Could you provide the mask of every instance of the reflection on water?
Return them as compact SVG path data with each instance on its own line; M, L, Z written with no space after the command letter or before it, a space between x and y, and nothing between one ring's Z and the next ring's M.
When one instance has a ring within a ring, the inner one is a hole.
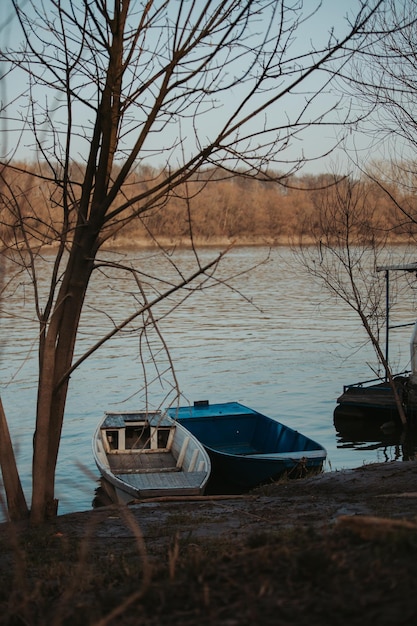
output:
M392 405L390 394L387 394L388 402L379 395L376 402L367 406L360 402L366 395L363 391L359 397L359 404L351 403L344 396L341 403L337 405L334 411L333 418L337 439L337 449L344 449L349 448L361 453L365 451L375 451L379 461L390 461L399 460L404 461L415 460L417 456L417 421L415 412L410 406L408 412L408 422L406 426L402 426L398 413ZM367 395L368 401L372 400L372 396Z
M382 433L380 429L370 429L365 433L363 427L355 439L352 432L348 435L343 435L339 432L336 432L337 444L338 449L348 449L361 453L376 452L378 462L396 461L398 460L403 461L416 460L417 456L417 429L414 427L409 427L404 431L397 429L393 432L389 434Z
M157 306L154 311L176 367L176 374L182 394L181 404L205 398L213 402L238 401L287 424L324 445L329 453L325 470L355 467L366 463L405 458L400 441L380 439L351 441L341 440L333 425L333 411L344 384L375 377L366 364L375 364L375 359L357 318L339 302L333 299L295 264L288 248L273 249L269 261L246 275L241 271L267 258L269 251L263 248L236 248L226 257L220 276L236 275L233 291L218 283L216 287L199 291L176 308L175 298ZM90 508L99 476L91 452L91 438L103 411L165 406L172 397L173 382L166 371L167 361L156 336L148 335L148 351L145 355L146 380L140 356L140 346L144 345L140 325L136 322L101 348L72 375L58 466L56 487L60 513ZM36 396L36 337L38 331L30 305L30 289L26 284L2 302L0 379L2 399L9 421L25 492L30 495L31 456ZM102 273L96 276L89 293L77 347L79 355L130 313L138 295L134 281L119 277L115 283L108 274ZM391 354L399 369L409 369L409 329L398 330L392 340ZM135 254L137 267L141 267L148 276L166 271L155 253L143 251ZM194 266L195 260L191 251L179 251L175 256L184 274ZM409 310L404 306L403 321L409 321ZM148 278L151 291L157 289L155 281ZM215 253L207 249L202 256L208 258ZM152 362L152 356L158 359L158 368Z

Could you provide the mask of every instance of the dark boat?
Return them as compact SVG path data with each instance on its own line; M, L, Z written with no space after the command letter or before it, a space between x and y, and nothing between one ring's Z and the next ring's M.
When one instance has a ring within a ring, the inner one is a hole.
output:
M188 430L204 445L211 459L213 480L241 491L247 490L277 479L284 475L299 477L308 473L320 471L327 455L324 447L304 435L272 418L266 416L237 402L211 404L207 401L200 401L191 406L167 409L167 413Z
M352 385L345 386L343 393L337 399L337 405L334 411L334 425L337 431L344 435L348 432L360 437L361 430L391 432L401 427L401 422L392 387L389 382L376 379L372 381L366 381ZM408 402L408 395L409 377L405 375L397 375L394 380L398 396L406 413L410 419L415 409L413 405Z
M417 322L392 325L390 321L390 272L417 273L417 263L403 264L377 267L377 271L385 272L386 295L385 328L386 333L385 342L385 362L389 363L389 353L390 331L396 328L414 326L411 342L411 362L412 370L399 373L393 376L393 385L389 382L387 372L384 378L375 379L344 386L343 392L337 399L337 405L334 411L334 427L343 437L362 438L364 432L369 440L371 431L375 433L374 438L378 436L379 432L391 434L395 430L402 430L404 417L408 425L415 426L417 414ZM398 402L396 401L393 386L396 391Z

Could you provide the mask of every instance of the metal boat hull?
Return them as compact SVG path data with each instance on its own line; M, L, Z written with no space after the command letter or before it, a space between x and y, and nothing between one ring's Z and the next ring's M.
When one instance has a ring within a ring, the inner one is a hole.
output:
M200 495L204 493L211 472L211 463L208 455L201 443L182 426L161 412L126 412L124 413L106 413L97 428L93 438L93 455L97 466L102 476L113 488L110 492L121 503L158 497Z
M211 405L207 402L199 402L191 406L167 409L168 414L179 423L184 426L204 445L211 459L213 480L235 486L238 490L246 490L277 479L284 475L298 477L307 473L320 471L327 454L325 449L313 440L283 424L254 410L235 402L221 403Z

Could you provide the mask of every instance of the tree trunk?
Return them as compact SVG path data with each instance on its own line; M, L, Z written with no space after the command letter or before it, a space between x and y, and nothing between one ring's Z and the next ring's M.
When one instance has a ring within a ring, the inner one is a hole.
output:
M55 483L55 473L69 381L65 380L58 386L65 374L71 367L79 322L86 291L93 267L93 245L91 239L88 248L74 241L67 269L47 331L40 362L37 413L33 460L33 481L31 515L31 523L38 524L56 515L58 502L54 499Z
M18 473L14 454L9 431L1 399L0 397L0 462L7 502L9 516L10 520L15 521L21 520L27 518L29 514L27 505Z

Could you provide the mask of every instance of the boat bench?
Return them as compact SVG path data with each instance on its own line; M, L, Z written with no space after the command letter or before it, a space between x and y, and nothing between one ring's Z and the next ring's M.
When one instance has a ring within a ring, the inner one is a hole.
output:
M224 453L227 453L235 455L240 455L242 456L255 454L259 453L259 450L248 444L240 444L238 445L230 445L224 446L218 445L212 446L214 449Z
M180 472L182 468L174 466L169 467L153 468L143 468L125 469L127 468L119 469L113 469L112 473L116 475L122 475L143 474L175 472Z
M269 460L289 459L292 460L302 460L303 458L314 459L324 459L326 456L326 452L323 450L307 450L305 451L290 451L278 453L273 452L269 453L256 454L250 454L251 458L257 458Z
M206 476L206 472L189 472L180 471L176 472L170 472L169 474L158 472L152 472L128 474L120 474L118 477L136 489L146 491L151 491L156 490L156 496L159 490L173 490L178 489L180 494L182 489L198 488Z

